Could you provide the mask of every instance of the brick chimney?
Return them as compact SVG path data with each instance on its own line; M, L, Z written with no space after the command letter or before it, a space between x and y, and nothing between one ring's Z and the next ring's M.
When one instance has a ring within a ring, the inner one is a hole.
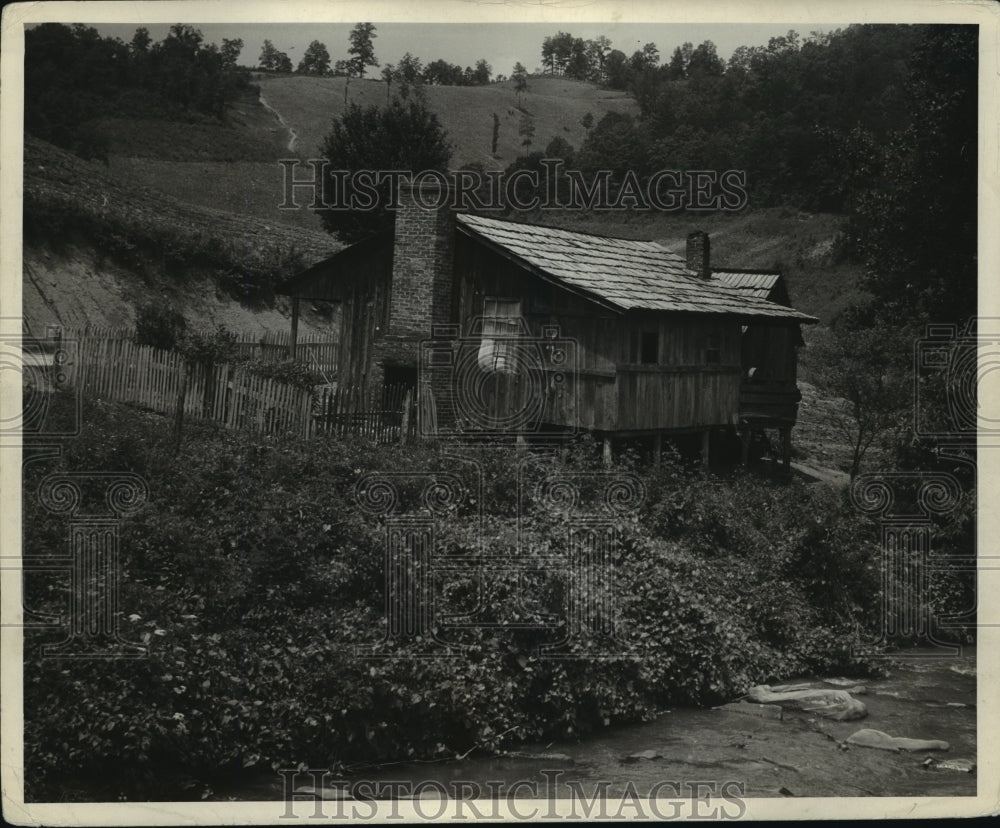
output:
M448 186L443 181L426 180L400 183L395 220L393 266L388 337L430 337L432 325L450 323L451 308L454 223Z
M702 231L694 231L687 236L686 257L687 268L693 271L702 279L708 280L711 276L710 255L710 242L708 234Z
M399 183L394 222L392 276L389 294L389 315L387 328L374 340L367 382L369 393L377 395L391 370L393 377L410 376L415 379L419 358L420 341L431 337L433 325L450 323L452 299L454 231L454 219L449 188L445 181L428 180L426 175L422 181L405 181Z

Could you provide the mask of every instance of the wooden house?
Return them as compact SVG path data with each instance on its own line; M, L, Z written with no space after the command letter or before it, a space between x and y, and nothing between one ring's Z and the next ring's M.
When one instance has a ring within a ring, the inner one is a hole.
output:
M706 459L712 433L723 429L739 433L746 443L752 429L777 428L782 434L787 464L790 434L797 413L796 348L802 343L799 325L817 320L792 309L780 274L711 269L708 235L694 232L688 239L686 259L653 242L621 239L452 212L446 205L427 210L433 199L411 187L401 187L393 234L365 239L290 279L278 292L293 297L293 332L302 298L342 303L339 382L362 389L357 399L372 401L387 384L404 383L418 390L423 421L446 433L451 429L509 433L542 430L588 430L605 439L606 448L618 437L647 437L658 446L662 438L685 433L700 433Z

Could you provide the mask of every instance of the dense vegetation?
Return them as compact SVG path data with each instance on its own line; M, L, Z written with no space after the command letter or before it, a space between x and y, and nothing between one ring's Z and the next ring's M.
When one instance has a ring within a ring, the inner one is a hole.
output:
M67 664L38 656L45 634L29 631L25 642L27 797L198 797L227 774L302 763L322 767L503 749L520 739L572 738L612 724L647 719L668 704L710 702L740 694L749 684L813 672L854 674L873 667L861 654L878 624L883 575L877 526L860 517L843 492L746 476L710 477L676 462L638 470L624 457L617 471L639 473L648 496L638 513L618 515L615 622L622 633L621 659L582 657L561 662L537 658L538 631L474 629L464 632L461 668L446 660L412 660L407 648L374 663L355 657L354 648L375 644L384 633L383 523L357 509L356 482L372 471L448 472L468 481L470 467L432 445L406 448L250 436L192 423L178 455L160 418L91 400L83 411L83 430L58 458L25 466L25 555L64 555L67 526L43 511L35 495L40 477L54 469L136 472L149 484L151 501L123 525L120 619L125 638L150 645L148 659ZM935 524L931 548L944 557L968 556L975 544L975 469L972 451L937 454L935 441L917 435L909 397L895 392L922 321L961 321L975 312L976 34L963 27L854 27L803 43L793 35L738 53L724 66L708 45L678 49L663 67L654 47L623 61L605 49L597 81L634 91L643 117L611 116L594 125L580 150L549 140L545 149L584 170L747 169L754 201L845 211L851 217L842 243L866 266L871 303L846 314L831 350L856 410L884 404L874 421L889 434L895 469L950 472L965 486L959 507ZM222 55L188 27L176 27L162 44L120 44L88 29L45 24L28 32L26 122L28 130L86 155L100 148L87 126L102 112L165 106L179 117L218 117L239 80ZM123 196L106 209L95 195L66 187L69 173L29 144L26 167L42 169L25 198L26 231L51 238L83 232L123 262L155 253L175 269L218 268L235 293L259 299L294 262L294 251L262 248L256 239L177 230ZM480 537L468 500L439 517L438 542L455 560L514 543L519 508L527 561L565 551L568 515L516 500L518 458L506 450L470 454L485 470L487 517ZM341 168L441 168L449 164L445 137L417 94L376 109L350 108L326 147ZM525 456L523 474L532 487L554 470L594 475L601 467L584 440L564 457ZM936 613L965 611L972 603L971 573L937 574L924 598ZM567 582L548 575L518 584L520 603L533 616L562 611ZM49 574L27 577L30 609L56 610L64 596ZM552 73L584 71L575 39L550 41ZM936 376L922 386L930 417L947 423L948 378ZM496 614L509 607L514 584L502 581L485 585L484 602ZM465 609L474 584L459 577L442 597ZM57 397L49 416L66 417L66 400ZM357 135L372 153L348 156ZM147 54L147 74L136 73L138 54ZM405 500L403 513L418 514L421 505ZM411 144L431 154L400 156ZM901 507L916 493L898 492Z
M557 136L540 152L528 152L508 169L539 169L542 157L558 157L584 172L610 171L615 182L635 174L640 180L659 170L745 170L750 206L781 205L846 215L835 255L864 267L863 296L834 322L832 337L822 336L803 355L829 395L847 399L853 410L850 439L856 446L852 475L860 470L866 443L895 429L893 456L902 470L952 468L933 459L929 440L915 434L913 349L928 323L951 323L961 330L977 312L977 266L978 30L972 25L860 25L803 39L795 31L759 47L740 47L723 63L711 42L678 47L662 66L654 43L626 58L603 39L587 42L563 32L543 42L542 61L550 73L592 80L633 92L641 108L640 118L611 113L594 125L578 151ZM947 394L941 386L936 410L943 411Z
M101 116L110 114L167 118L223 118L231 102L250 88L247 73L237 70L236 62L243 41L224 39L222 47L203 43L202 33L189 25L175 24L163 41L153 43L146 28L139 28L129 45L118 38L102 37L94 27L45 23L25 31L25 128L29 133L87 157L104 157L108 142L94 122Z
M159 417L98 401L85 404L82 432L59 459L28 463L25 470L24 531L27 556L64 554L67 526L43 511L34 494L42 476L55 469L131 470L148 482L150 502L122 525L120 620L124 638L150 646L145 659L67 663L38 656L45 633L29 633L26 642L26 776L30 797L198 797L229 774L280 766L331 767L504 749L521 739L572 738L615 723L648 719L666 704L715 702L738 694L754 683L807 673L856 675L872 667L863 656L880 598L877 527L860 519L841 491L741 476L720 480L674 462L638 471L647 493L640 510L612 517L620 540L614 565L619 658L590 659L588 647L606 643L595 634L577 639L577 659L538 659L535 648L553 635L540 630L472 628L461 632L462 660L407 658L414 645L400 644L394 656L374 661L357 657L354 648L377 644L385 629L382 520L357 508L357 482L372 471L451 474L470 487L474 460L484 469L485 520L479 537L474 496L438 512L437 548L455 562L485 549L512 549L520 509L524 562L564 553L573 513L539 498L517 505L517 457L508 449L469 450L460 460L436 446L406 447L259 437L192 424L177 456ZM484 582L484 605L497 617L564 615L565 574ZM598 453L585 440L561 458L522 455L523 481L532 490L554 472L591 475L601 469ZM28 605L43 612L59 605L50 574L28 578ZM455 575L438 598L448 608L469 608L475 580ZM418 485L402 485L398 513L423 514ZM953 608L963 596L940 591L932 599ZM578 513L599 508L585 485ZM57 400L48 416L66 416L65 400ZM633 472L627 456L614 472Z
M900 160L922 138L925 147L933 143L939 155L915 163L940 165L939 176L974 167L976 138L976 27L948 26L861 25L803 40L797 33L771 39L767 46L739 47L726 64L709 40L694 49L688 42L661 66L654 43L626 59L622 53L562 34L543 45L543 62L553 73L595 81L634 93L642 111L639 119L613 114L595 126L575 162L587 171L632 169L641 177L657 170L746 170L753 205L795 204L809 210L853 211L860 195L892 182ZM934 118L934 129L923 119Z

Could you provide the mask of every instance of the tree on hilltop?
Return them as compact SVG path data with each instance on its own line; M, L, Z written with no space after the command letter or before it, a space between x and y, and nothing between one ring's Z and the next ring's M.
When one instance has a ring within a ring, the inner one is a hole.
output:
M359 78L363 78L367 67L375 67L379 65L374 53L373 40L376 36L376 27L371 22L357 23L349 37L350 45L348 52L352 55L351 64L353 71Z
M239 56L244 46L244 42L241 38L229 39L224 37L220 51L223 68L227 70L232 70L236 69Z
M290 59L286 53L277 49L270 40L265 38L259 59L259 69L272 72L292 72L292 64Z
M329 74L331 60L326 45L317 40L313 40L307 48L300 62L296 71L301 74L324 76Z
M516 62L511 75L514 82L516 91L518 98L518 106L522 106L522 99L523 93L528 89L527 76L527 72L524 66L520 62Z

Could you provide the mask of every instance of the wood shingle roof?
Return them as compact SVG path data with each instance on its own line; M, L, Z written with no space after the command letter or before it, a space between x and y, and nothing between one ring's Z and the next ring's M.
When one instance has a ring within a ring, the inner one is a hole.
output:
M756 272L724 270L713 270L711 276L712 280L718 280L727 286L738 290L742 293L759 298L768 299L772 291L781 278L779 273L762 271Z
M815 318L763 298L750 291L732 286L720 279L703 280L687 269L685 260L655 242L604 237L543 226L517 223L464 214L456 216L459 229L510 256L537 273L621 311L637 310L668 311L737 315L743 317L762 317L808 323L817 322Z

